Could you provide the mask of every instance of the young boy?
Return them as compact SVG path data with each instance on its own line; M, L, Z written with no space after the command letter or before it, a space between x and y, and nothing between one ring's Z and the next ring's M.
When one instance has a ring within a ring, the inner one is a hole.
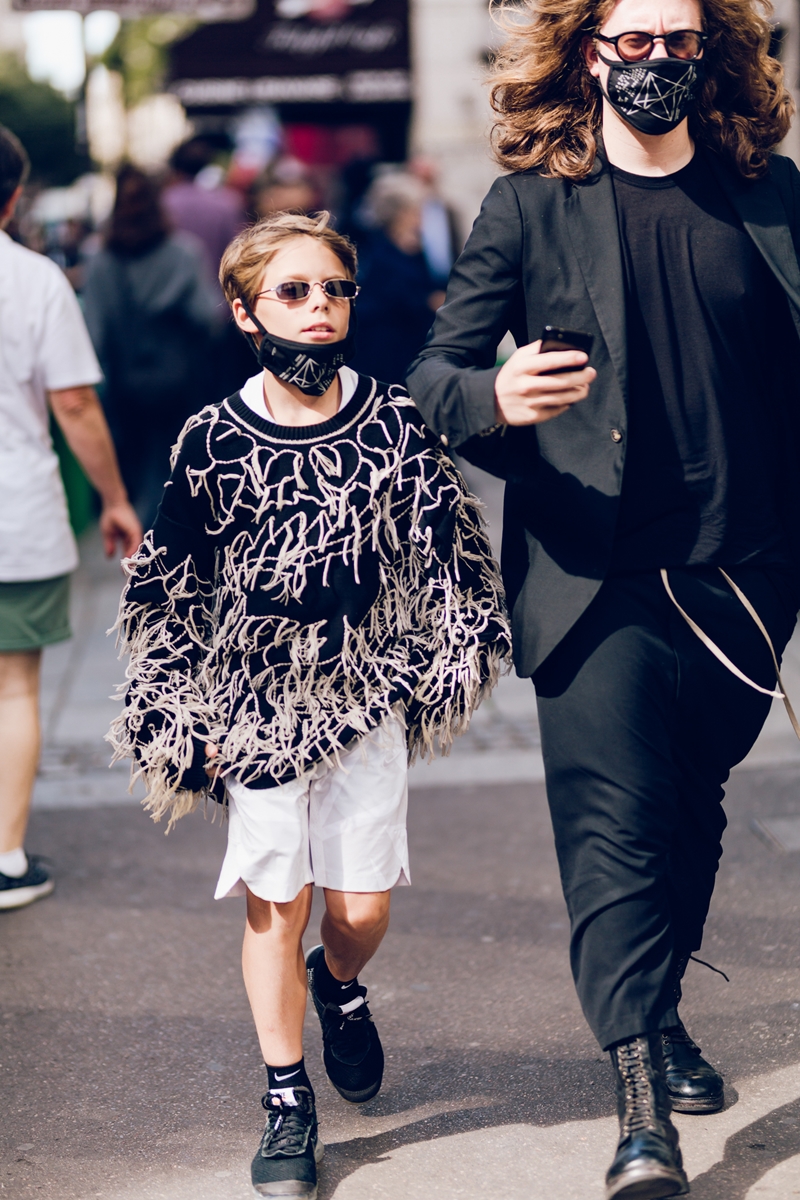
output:
M170 825L210 792L226 792L229 842L215 896L246 895L243 973L268 1074L266 1129L251 1168L258 1196L316 1197L316 1162L321 1156L313 1091L303 1064L302 1031L308 987L321 1022L325 1068L334 1087L349 1101L366 1102L381 1086L384 1054L357 975L377 950L388 925L391 887L410 883L406 833L408 754L450 744L497 676L511 649L497 571L471 495L403 389L358 376L344 364L354 350L356 263L354 247L320 218L286 215L268 218L240 234L225 252L219 276L238 325L251 339L263 370L233 396L190 419L180 437L154 529L131 561L119 620L131 657L125 708L111 731L117 755L134 755L148 786L147 804L155 819L170 811ZM301 940L309 918L313 883L326 891L321 943L303 960Z

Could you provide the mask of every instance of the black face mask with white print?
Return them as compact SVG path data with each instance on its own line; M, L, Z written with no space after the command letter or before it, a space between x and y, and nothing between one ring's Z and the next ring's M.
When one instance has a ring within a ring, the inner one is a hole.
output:
M645 134L658 135L666 133L677 127L695 104L703 72L703 60L688 60L673 58L662 58L635 63L626 63L608 59L598 52L598 58L610 68L606 87L601 89L611 105L633 128Z
M269 333L244 300L241 300L244 310L262 335L260 345L253 334L246 335L261 367L266 369L282 381L295 386L306 395L322 397L332 384L340 367L344 365L353 357L356 347L357 319L355 306L351 301L348 331L343 340L323 345L308 344L283 339Z

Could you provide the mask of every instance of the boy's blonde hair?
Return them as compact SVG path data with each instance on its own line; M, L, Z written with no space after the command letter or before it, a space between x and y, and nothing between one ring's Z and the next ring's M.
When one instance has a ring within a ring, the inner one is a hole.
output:
M348 238L336 232L330 225L331 214L325 211L310 216L288 213L280 213L264 218L241 232L227 247L220 263L219 280L228 303L232 305L235 298L239 298L252 307L258 294L266 265L282 245L299 236L312 237L328 246L340 260L347 278L354 279L357 271L357 257L355 248Z

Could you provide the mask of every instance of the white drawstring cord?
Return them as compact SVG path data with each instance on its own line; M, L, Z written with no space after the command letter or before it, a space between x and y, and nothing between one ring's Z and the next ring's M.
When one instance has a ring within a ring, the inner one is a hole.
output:
M720 662L740 680L760 693L783 701L795 734L800 740L800 727L782 681L777 656L772 642L767 630L757 612L745 594L723 569L719 568L720 572L755 623L762 634L770 650L775 670L778 688L773 690L762 687L747 677L725 654L685 611L675 598L669 582L667 570L662 568L660 572L663 583L669 597L689 626L701 641Z

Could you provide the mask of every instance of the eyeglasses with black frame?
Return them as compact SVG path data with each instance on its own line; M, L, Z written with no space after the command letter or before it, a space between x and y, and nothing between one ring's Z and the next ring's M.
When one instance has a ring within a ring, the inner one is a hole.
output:
M332 279L332 280L308 282L304 281L286 281L258 293L255 298L273 293L277 299L283 302L292 302L307 298L312 290L318 283L326 295L333 299L355 299L360 292L360 288L353 280L343 279Z
M649 58L657 41L663 42L669 57L685 60L692 60L699 57L708 39L707 35L697 30L686 29L673 31L662 35L656 35L641 31L628 31L615 36L607 36L595 31L594 36L596 40L612 45L621 60L630 63L645 61Z

